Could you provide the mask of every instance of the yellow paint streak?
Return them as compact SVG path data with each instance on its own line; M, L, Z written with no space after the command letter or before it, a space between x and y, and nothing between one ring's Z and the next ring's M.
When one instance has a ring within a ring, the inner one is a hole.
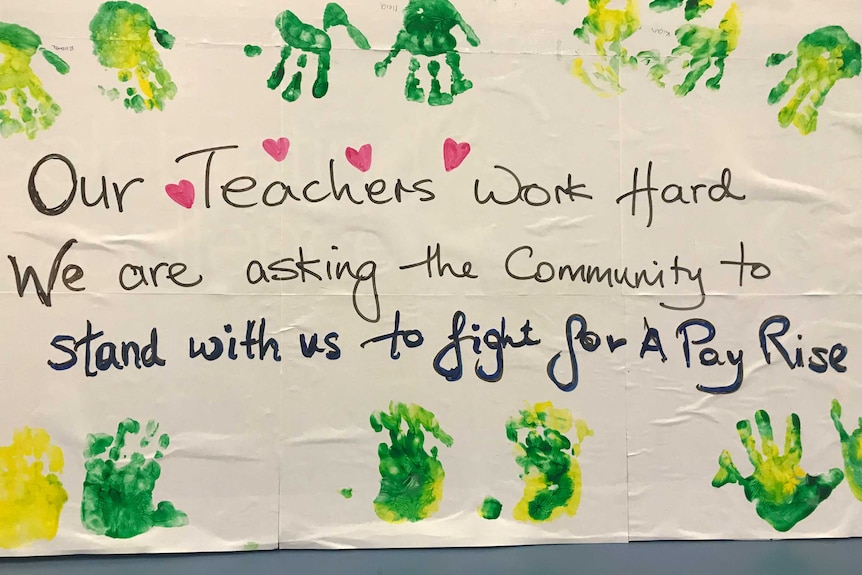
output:
M728 54L736 49L738 44L742 29L741 13L737 4L732 3L719 25L719 29L725 34L728 47L727 52Z
M142 93L146 99L148 104L148 109L152 109L152 103L153 93L152 86L147 77L147 75L141 67L138 67L135 74L138 80L138 84Z

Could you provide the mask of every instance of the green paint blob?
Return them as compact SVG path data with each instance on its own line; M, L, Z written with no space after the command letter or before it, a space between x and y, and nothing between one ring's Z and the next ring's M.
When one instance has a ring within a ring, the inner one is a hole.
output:
M573 420L571 411L555 408L551 402L544 402L520 411L518 416L509 419L506 425L506 437L516 445L516 461L523 471L521 476L525 484L524 494L513 510L514 519L527 522L550 522L564 514L575 515L580 502L582 486L580 466L576 458L583 440L593 434L584 420ZM578 441L574 444L567 435L574 426ZM527 431L523 440L519 439L519 431Z
M862 501L862 416L858 420L858 428L848 435L841 421L842 408L838 400L833 400L830 414L840 439L848 486L853 494L858 500Z
M246 551L256 551L260 549L260 545L258 543L254 542L248 542L243 546L243 550Z
M650 9L659 12L663 12L675 9L685 5L684 9L685 19L690 21L701 16L707 11L712 8L714 4L714 0L653 0L649 5Z
M438 458L438 450L435 445L429 452L425 450L425 430L447 447L452 447L453 438L443 431L433 413L418 405L391 402L388 413L379 411L371 415L370 423L375 432L388 431L390 444L380 443L378 447L379 467L381 478L379 493L374 501L375 513L383 520L392 523L407 521L415 522L427 518L438 510L443 491L444 470Z
M675 33L679 45L673 49L670 57L662 59L655 50L638 53L638 57L650 68L649 76L659 87L664 87L664 76L670 72L670 63L682 60L682 66L687 72L682 82L674 87L675 95L685 96L693 90L704 75L714 66L716 73L705 81L705 86L712 90L718 90L725 71L726 60L736 48L741 34L741 13L735 2L728 9L717 28L713 28L692 24L686 24L677 29Z
M84 452L86 473L83 489L81 512L82 524L90 531L113 538L131 538L146 532L155 527L177 527L187 525L189 520L186 514L176 509L170 501L163 501L154 506L153 493L156 482L161 474L161 466L154 460L162 455L157 451L152 460L147 460L141 452L133 452L130 456L122 454L128 436L138 434L141 430L139 423L131 418L120 422L115 436L100 433L87 435L87 448ZM158 429L158 424L150 420L146 426L144 438L140 441L140 445L149 444ZM159 439L159 443L168 442L164 433Z
M821 502L827 498L845 476L840 469L834 468L824 475L812 476L805 473L799 465L802 455L800 419L796 414L791 414L787 420L784 454L780 455L778 447L773 440L773 431L768 414L763 409L755 412L755 421L762 440L762 453L757 451L749 419L739 421L736 426L741 441L754 468L754 474L744 478L734 464L728 451L723 451L719 458L719 469L712 481L713 486L719 488L730 483L736 483L742 486L747 500L754 503L757 514L779 532L786 532L813 512Z
M767 59L766 66L771 67L779 65L785 61L785 60L793 55L793 51L785 53L774 53L770 55Z
M862 70L862 54L859 43L852 39L841 26L831 26L818 29L804 37L797 46L797 54L796 65L788 71L784 79L770 91L767 102L771 105L779 103L796 83L800 83L794 95L779 112L778 117L779 124L784 128L794 124L802 135L806 135L816 131L819 111L830 91L839 80L853 78L859 75ZM793 53L772 54L767 61L767 66L780 64Z
M502 509L502 503L494 497L486 497L478 511L481 517L488 520L495 520L500 517Z
M141 5L123 1L103 2L89 25L90 35L98 61L103 67L117 70L117 80L122 83L130 82L134 78L137 85L125 88L132 91L123 101L125 107L138 113L150 110L163 110L166 102L176 96L177 88L168 71L164 68L160 57L150 38L150 31L154 32L155 41L164 48L171 49L175 40L173 36L157 26L149 11Z
M69 73L70 69L69 65L58 55L46 49L42 49L40 52L46 61L58 72L64 75Z
M248 44L244 46L244 52L247 57L256 57L262 54L263 49L259 46Z
M69 72L69 65L57 55L41 46L41 38L33 31L16 24L0 22L0 106L10 103L15 106L0 110L0 136L5 138L22 133L32 140L40 130L48 129L53 125L61 111L60 107L44 89L41 80L31 68L31 59L37 52L41 53L46 62L62 75Z
M316 77L312 88L312 95L316 98L322 98L328 93L332 46L330 37L327 32L331 27L344 26L349 36L359 49L370 50L370 44L364 35L350 23L346 13L338 4L328 3L324 10L322 30L302 21L291 10L286 10L277 16L275 24L285 44L281 49L279 61L267 81L267 88L274 90L280 87L286 75L286 63L295 49L299 51L297 66L302 69L306 66L309 53L317 57ZM302 70L296 70L281 95L286 102L295 102L302 94ZM261 49L256 46L246 45L245 50L246 56L255 56L261 53Z
M625 9L613 9L608 7L612 0L589 0L589 10L580 27L573 31L573 35L587 43L592 42L600 61L595 64L592 72L587 71L584 66L585 62L583 58L574 58L571 73L602 97L621 93L623 89L620 83L619 73L622 66L637 67L637 59L629 55L623 43L641 28L637 0L627 0Z
M351 488L344 488L338 491L345 499L351 499L353 496L353 489Z
M460 54L456 49L457 41L450 31L457 26L465 35L469 44L474 47L479 45L480 39L449 0L410 0L404 10L403 27L397 34L395 42L386 58L375 65L375 74L379 77L383 77L392 61L402 51L407 51L411 56L405 87L405 96L408 101L425 102L425 92L415 74L422 67L416 56L432 58L443 55L446 64L450 70L451 85L449 93L444 93L438 78L441 65L436 59L429 61L427 67L431 80L428 104L434 106L451 104L456 96L465 92L473 87L472 82L464 77L460 65Z

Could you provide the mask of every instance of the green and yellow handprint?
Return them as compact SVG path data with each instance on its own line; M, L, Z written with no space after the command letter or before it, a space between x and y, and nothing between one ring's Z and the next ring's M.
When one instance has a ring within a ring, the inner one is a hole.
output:
M41 80L31 68L31 59L38 51L59 74L68 74L69 66L59 56L43 47L41 38L31 30L16 24L0 22L0 136L7 137L23 132L29 139L33 139L39 131L51 128L61 111L60 107L44 89Z
M150 38L150 32L154 33L155 40L162 48L171 49L176 39L165 30L158 27L149 11L141 5L125 1L111 1L103 3L90 23L90 32L95 54L102 66L117 70L117 78L124 88L123 93L118 87L107 89L100 86L102 93L112 100L118 99L122 94L125 107L139 113L148 110L163 110L166 102L176 96L177 88L168 71L164 68L160 57Z
M818 121L819 109L824 103L828 94L839 80L853 78L860 75L862 71L862 51L859 43L852 39L841 26L828 26L814 31L807 35L799 42L796 52L796 65L788 71L784 79L770 91L768 98L770 106L779 103L794 84L799 83L794 95L779 112L778 117L779 124L785 128L793 124L804 136L816 130ZM777 53L770 56L767 61L766 66L777 66L793 55L792 51L785 54Z
M415 522L429 517L438 510L443 494L444 469L438 458L438 448L434 445L429 452L425 450L425 432L429 433L447 447L452 447L453 438L443 430L433 413L418 405L391 402L388 412L378 411L371 415L370 423L375 432L388 431L390 443L381 442L378 446L379 468L381 479L379 493L374 501L375 512L381 519L390 523Z
M757 514L778 531L785 532L810 515L832 492L845 476L840 469L834 468L825 474L814 476L809 475L799 466L802 455L800 418L792 413L787 420L784 454L780 454L778 447L773 440L773 431L767 411L759 410L754 416L762 441L762 453L757 450L749 419L737 423L737 430L742 443L754 468L754 474L744 477L734 464L728 451L723 451L719 458L719 470L712 481L712 485L719 488L730 483L736 483L742 486L747 500L754 503Z
M536 523L552 521L564 515L574 516L580 504L582 488L581 468L577 458L580 454L582 441L588 436L592 436L593 432L584 420L575 420L569 410L555 407L550 401L536 404L520 411L518 416L510 418L505 426L508 440L516 444L516 461L523 471L521 477L524 482L523 498L514 506L513 515L516 520ZM576 443L568 436L573 427L577 438ZM519 431L527 431L520 438Z
M858 420L858 428L848 435L841 421L842 408L838 400L833 400L830 414L840 439L847 481L851 491L857 499L862 500L862 416Z

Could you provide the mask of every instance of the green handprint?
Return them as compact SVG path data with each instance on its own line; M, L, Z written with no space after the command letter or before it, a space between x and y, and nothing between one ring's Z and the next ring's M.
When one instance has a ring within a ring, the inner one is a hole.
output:
M830 414L840 438L847 481L851 491L856 498L862 501L862 416L858 421L858 428L848 435L841 421L842 409L838 400L833 400Z
M724 75L726 60L732 52L736 49L741 32L741 13L735 3L730 6L717 28L713 28L692 24L686 24L677 29L675 33L679 45L673 49L669 58L663 58L654 50L641 52L637 55L650 69L649 76L659 87L664 87L664 76L670 72L669 64L679 57L690 57L681 64L688 71L682 82L673 88L677 96L685 96L690 93L708 70L714 65L717 70L716 74L704 82L707 88L717 90Z
M650 9L656 12L664 12L678 8L685 4L684 11L685 19L689 21L699 17L714 6L714 0L653 0L649 5Z
M852 78L858 76L862 70L862 53L860 53L860 44L853 40L841 26L829 26L817 30L805 36L798 44L796 66L790 69L783 80L772 89L768 97L768 103L772 105L779 103L789 90L798 81L802 81L794 95L778 114L779 123L784 129L793 123L802 135L806 135L816 130L819 110L830 91L839 80ZM786 54L773 54L768 58L766 66L780 65L784 60L792 55L792 51Z
M640 29L641 25L638 10L637 0L627 0L625 9L608 9L611 0L589 0L589 10L580 27L572 31L575 36L587 43L593 38L596 53L601 59L596 65L592 76L584 68L584 59L579 57L573 60L572 73L586 85L603 97L623 92L619 77L619 72L622 65L637 67L637 58L629 55L622 43Z
M316 78L312 88L312 95L316 98L321 98L327 94L329 86L329 73L331 61L331 40L327 32L331 27L344 26L348 34L359 49L370 50L370 44L364 35L350 23L346 13L338 4L330 3L325 6L323 18L323 31L300 20L293 12L286 10L277 16L275 24L286 44L282 47L280 60L267 81L267 87L273 90L279 87L285 77L285 65L293 50L297 48L301 53L297 59L297 70L282 93L282 98L289 102L296 101L301 95L302 70L307 64L307 54L316 54L318 62ZM246 45L245 50L246 56L253 57L261 54L261 48L253 45Z
M380 432L384 429L388 430L391 444L380 443L378 447L379 469L381 480L379 493L374 501L375 513L383 520L392 523L407 521L415 522L427 518L437 511L441 500L445 473L439 460L437 446L431 447L430 454L424 449L425 436L423 428L448 447L452 446L454 439L442 430L433 413L418 405L391 402L389 406L389 413L378 411L371 415L370 422L375 432ZM402 424L406 424L407 430L402 430Z
M759 409L754 416L762 441L762 454L757 451L749 420L741 420L736 426L742 443L754 468L752 476L743 477L732 461L730 453L724 450L719 457L719 469L712 481L713 486L719 488L729 483L737 483L743 486L747 501L755 502L756 513L778 531L786 532L813 512L821 502L827 498L844 477L843 471L834 468L824 475L812 476L804 472L799 465L802 455L800 420L797 414L791 414L787 420L784 455L780 455L778 448L773 441L773 432L768 414Z
M451 72L451 86L450 93L443 93L438 76L441 66L437 60L429 60L427 68L431 78L431 88L428 98L428 104L434 106L451 104L455 96L463 93L472 88L473 83L465 78L460 68L460 54L455 50L457 43L450 31L457 26L463 31L469 44L475 47L481 42L478 37L449 0L410 0L404 9L403 28L399 31L395 42L386 58L375 65L375 72L378 77L384 76L390 63L403 49L412 54L405 89L406 100L417 102L425 102L425 94L416 75L420 67L420 63L416 56L434 57L444 55Z
M61 74L69 73L69 66L58 56L52 52L41 47L41 38L34 32L16 24L0 22L0 133L4 138L23 132L29 139L33 139L39 130L51 127L62 109L43 88L41 80L31 68L31 58L38 51L51 66ZM17 117L13 115L12 110L3 108L8 101L17 108Z
M175 40L173 36L157 26L149 11L144 6L124 1L112 1L101 4L89 26L95 54L103 67L117 69L117 79L124 84L130 82L133 77L137 80L137 87L131 86L126 87L123 101L126 108L138 113L148 110L163 110L165 103L177 94L177 86L172 81L169 73L163 66L158 52L150 41L149 32L154 31L157 43L167 49L172 48ZM100 91L112 100L119 98L121 93L118 88L106 89L99 85Z
M129 456L121 454L128 435L141 432L140 423L129 418L119 423L116 436L100 433L87 435L87 448L84 452L86 473L81 506L81 519L84 526L92 532L114 538L130 538L149 531L153 527L180 527L188 524L188 516L175 508L171 501L163 501L153 506L153 493L156 482L161 473L161 467L157 460L163 457L163 451L171 442L167 433L155 438L159 425L154 421L148 421L144 435L138 444L145 449L155 440L159 446L150 460L141 453L134 452ZM107 451L107 458L99 457Z

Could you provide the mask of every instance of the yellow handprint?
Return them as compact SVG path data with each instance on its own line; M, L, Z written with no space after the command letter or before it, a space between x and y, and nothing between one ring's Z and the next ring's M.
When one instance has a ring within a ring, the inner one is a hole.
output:
M64 461L61 449L50 443L50 438L45 430L25 428L14 433L12 445L0 447L0 548L16 548L40 539L51 540L56 534L61 511L68 498L67 493L56 475L63 471ZM45 474L45 460L49 473Z

